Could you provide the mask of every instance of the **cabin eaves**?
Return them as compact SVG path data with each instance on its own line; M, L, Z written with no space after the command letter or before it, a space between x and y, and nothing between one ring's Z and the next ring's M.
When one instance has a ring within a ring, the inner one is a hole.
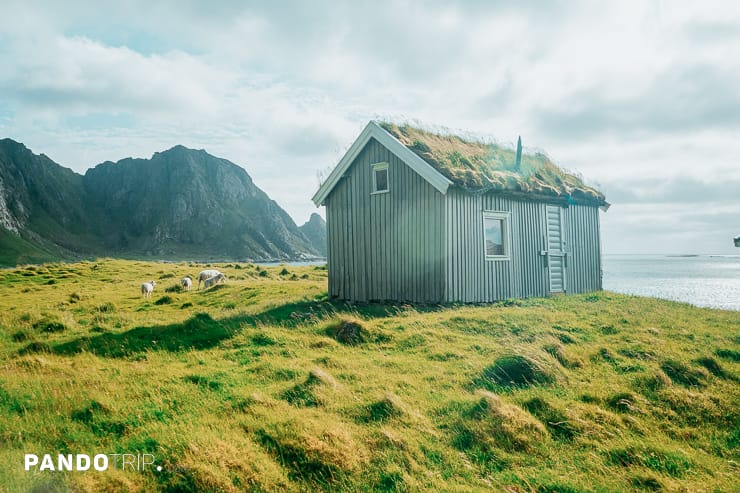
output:
M442 194L446 194L448 188L453 182L440 173L375 122L371 120L316 193L312 199L317 207L324 205L325 200L354 161L358 155L371 139L375 139L417 173Z

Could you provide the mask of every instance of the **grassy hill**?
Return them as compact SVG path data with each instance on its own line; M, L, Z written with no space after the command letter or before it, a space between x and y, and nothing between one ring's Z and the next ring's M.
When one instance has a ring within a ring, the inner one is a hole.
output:
M230 281L206 291L177 292L176 284L184 274L196 275L202 266L110 260L72 264L51 264L0 271L0 490L21 491L37 486L78 491L290 491L323 490L571 492L601 491L733 491L740 469L740 313L701 309L682 304L607 293L506 302L490 306L415 307L406 305L347 306L326 301L326 271L321 267L219 265ZM152 453L162 471L24 472L23 454L118 453ZM151 300L141 299L139 285L152 278L159 281Z

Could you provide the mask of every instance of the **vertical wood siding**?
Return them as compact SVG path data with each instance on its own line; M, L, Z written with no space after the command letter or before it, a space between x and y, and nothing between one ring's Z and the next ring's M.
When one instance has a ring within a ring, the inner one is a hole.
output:
M601 278L601 265L599 211L596 207L573 205L563 210L564 214L566 245L566 249L568 253L568 262L566 271L568 292L577 293L594 291L602 289Z
M477 302L488 302L509 298L544 296L549 295L549 280L546 259L539 252L547 250L546 204L509 198L498 194L473 195L460 190L450 189L446 197L447 221L446 225L448 258L446 264L446 301ZM566 274L566 285L568 292L584 292L598 290L601 286L598 211L596 207L572 206L560 210L563 216L563 234L568 255ZM510 212L510 260L485 260L482 214L485 210Z
M329 296L353 301L392 300L422 302L438 302L444 299L444 268L446 255L444 240L444 197L409 167L376 141L372 139L350 167L344 177L326 199L329 287ZM389 193L372 194L373 181L371 163L389 162Z

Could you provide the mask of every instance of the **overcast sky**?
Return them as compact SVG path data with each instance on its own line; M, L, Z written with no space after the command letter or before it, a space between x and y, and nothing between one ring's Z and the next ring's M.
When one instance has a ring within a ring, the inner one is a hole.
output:
M333 167L370 118L416 121L467 131L510 144L521 134L525 148L544 150L559 166L580 172L587 182L602 189L613 206L602 218L602 239L605 253L737 253L731 238L740 233L740 3L732 1L465 1L374 1L248 2L242 1L110 2L43 2L4 0L0 22L0 137L10 137L80 173L102 161L147 156L178 144L207 151L244 166L256 182L301 224L316 209L309 200L318 186L317 174Z

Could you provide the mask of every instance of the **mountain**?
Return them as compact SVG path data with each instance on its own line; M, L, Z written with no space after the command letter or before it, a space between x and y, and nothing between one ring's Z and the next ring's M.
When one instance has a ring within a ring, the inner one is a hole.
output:
M98 234L108 249L147 255L208 255L218 258L235 258L284 259L318 255L316 251L284 210L255 185L244 169L224 159L217 158L207 153L177 146L167 151L154 154L151 159L124 159L115 163L105 162L87 171L84 180L86 194L100 216Z
M75 258L75 251L89 251L95 248L96 239L91 233L92 229L85 209L83 177L69 169L60 166L44 155L35 155L22 144L9 139L1 139L0 147L0 263L35 262L62 258Z
M0 263L10 264L97 255L128 257L165 257L169 258L257 260L306 258L320 256L320 252L279 205L255 184L244 169L226 160L215 157L202 150L194 150L179 146L153 155L151 159L124 159L117 162L104 162L81 175L59 165L44 155L36 155L23 145L9 139L2 139L0 146Z
M315 249L322 256L326 257L327 253L327 240L326 223L320 215L316 213L312 213L308 221L301 226L299 228Z

